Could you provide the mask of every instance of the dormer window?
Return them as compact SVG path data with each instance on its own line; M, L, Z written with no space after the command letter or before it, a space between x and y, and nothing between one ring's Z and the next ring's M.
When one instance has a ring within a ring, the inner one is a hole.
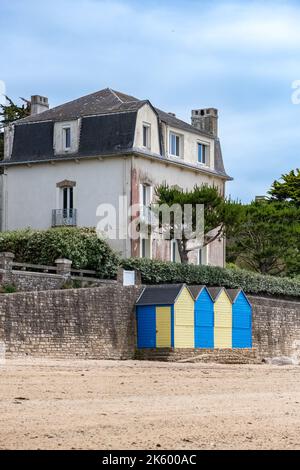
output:
M64 149L67 150L69 150L71 147L71 128L69 127L65 127L63 130L64 145Z
M198 143L197 145L198 155L198 163L205 164L203 165L208 165L209 161L209 146L202 143Z
M182 141L183 137L181 135L171 132L170 132L169 151L170 155L176 157L181 157L183 152L182 151Z
M150 124L144 123L143 126L143 147L149 150L151 147L151 129Z
M75 154L78 150L79 144L79 120L75 120L71 121L57 122L54 125L54 139L53 144L55 155Z

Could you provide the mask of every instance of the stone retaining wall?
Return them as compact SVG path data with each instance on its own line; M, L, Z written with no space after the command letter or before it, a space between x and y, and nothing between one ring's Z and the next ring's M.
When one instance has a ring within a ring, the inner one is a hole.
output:
M25 292L13 294L4 294L0 296L0 342L5 343L6 357L32 356L60 358L115 359L129 359L134 357L135 349L135 302L140 289L136 287L125 287L118 285L111 285L89 289L56 290L39 292Z
M136 340L135 321L135 302L141 290L139 286L127 287L115 283L92 288L25 292L0 295L0 346L5 345L7 356L45 356L57 358L127 359L135 357ZM265 357L300 355L300 301L249 296L253 306L253 344L259 360ZM225 350L175 350L171 354L169 350L167 360L178 360L185 359L189 356L202 356L196 360L236 363L248 361L253 362L253 351ZM164 355L163 351L156 351L156 358Z

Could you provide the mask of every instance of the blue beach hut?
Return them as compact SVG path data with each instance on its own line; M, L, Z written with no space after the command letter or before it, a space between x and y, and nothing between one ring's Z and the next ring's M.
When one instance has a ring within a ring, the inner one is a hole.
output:
M242 289L227 289L227 292L232 302L232 348L252 348L252 308L251 304Z
M194 322L195 326L195 348L214 348L214 303L212 298L209 292L205 286L201 285L196 285L194 286L189 286L189 289L194 299L194 310L195 318Z

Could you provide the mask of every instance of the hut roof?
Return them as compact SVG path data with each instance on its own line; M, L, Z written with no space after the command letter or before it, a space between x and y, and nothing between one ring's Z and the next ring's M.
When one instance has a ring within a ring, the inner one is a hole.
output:
M231 301L231 299L227 293L226 289L223 287L209 287L208 290L213 300L214 301L218 300L217 299L223 290L225 292L229 300Z
M250 306L251 304L247 296L241 288L236 288L238 289L226 289L227 292L233 304L235 302L239 294L242 293L249 304Z
M192 286L188 286L188 288L190 291L194 300L197 300L199 296L203 290L204 289L206 289L206 286L204 285L190 285ZM211 296L210 292L207 290L210 296Z
M239 294L242 290L243 289L238 288L236 289L227 289L227 292L229 296L233 303L236 299Z
M182 284L169 284L171 285L148 286L144 289L138 300L136 305L143 306L141 305L168 304L174 304L178 296L182 289L186 285Z

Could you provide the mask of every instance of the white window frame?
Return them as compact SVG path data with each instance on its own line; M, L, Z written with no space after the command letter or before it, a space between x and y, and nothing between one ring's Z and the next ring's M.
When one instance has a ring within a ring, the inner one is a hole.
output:
M72 134L71 127L69 126L64 126L62 130L63 142L63 148L65 151L69 151L72 147ZM69 146L66 145L67 135L67 130L69 130L70 138Z
M151 124L144 122L143 121L142 130L142 147L148 149L146 150L151 150ZM146 129L146 145L144 145L144 129Z
M206 142L201 141L197 141L197 163L202 166L209 166L210 164L210 145ZM199 145L200 145L205 148L205 162L200 162L199 159Z
M169 134L169 154L171 157L178 158L183 158L183 135L175 132L174 131L170 131ZM178 138L179 145L178 152L179 154L177 155L172 153L172 146L171 141L173 136L176 138Z
M142 216L146 216L147 211L148 213L147 209L150 205L152 201L153 193L153 188L151 185L144 183L140 183L140 213ZM144 195L146 195L146 200L144 200Z

